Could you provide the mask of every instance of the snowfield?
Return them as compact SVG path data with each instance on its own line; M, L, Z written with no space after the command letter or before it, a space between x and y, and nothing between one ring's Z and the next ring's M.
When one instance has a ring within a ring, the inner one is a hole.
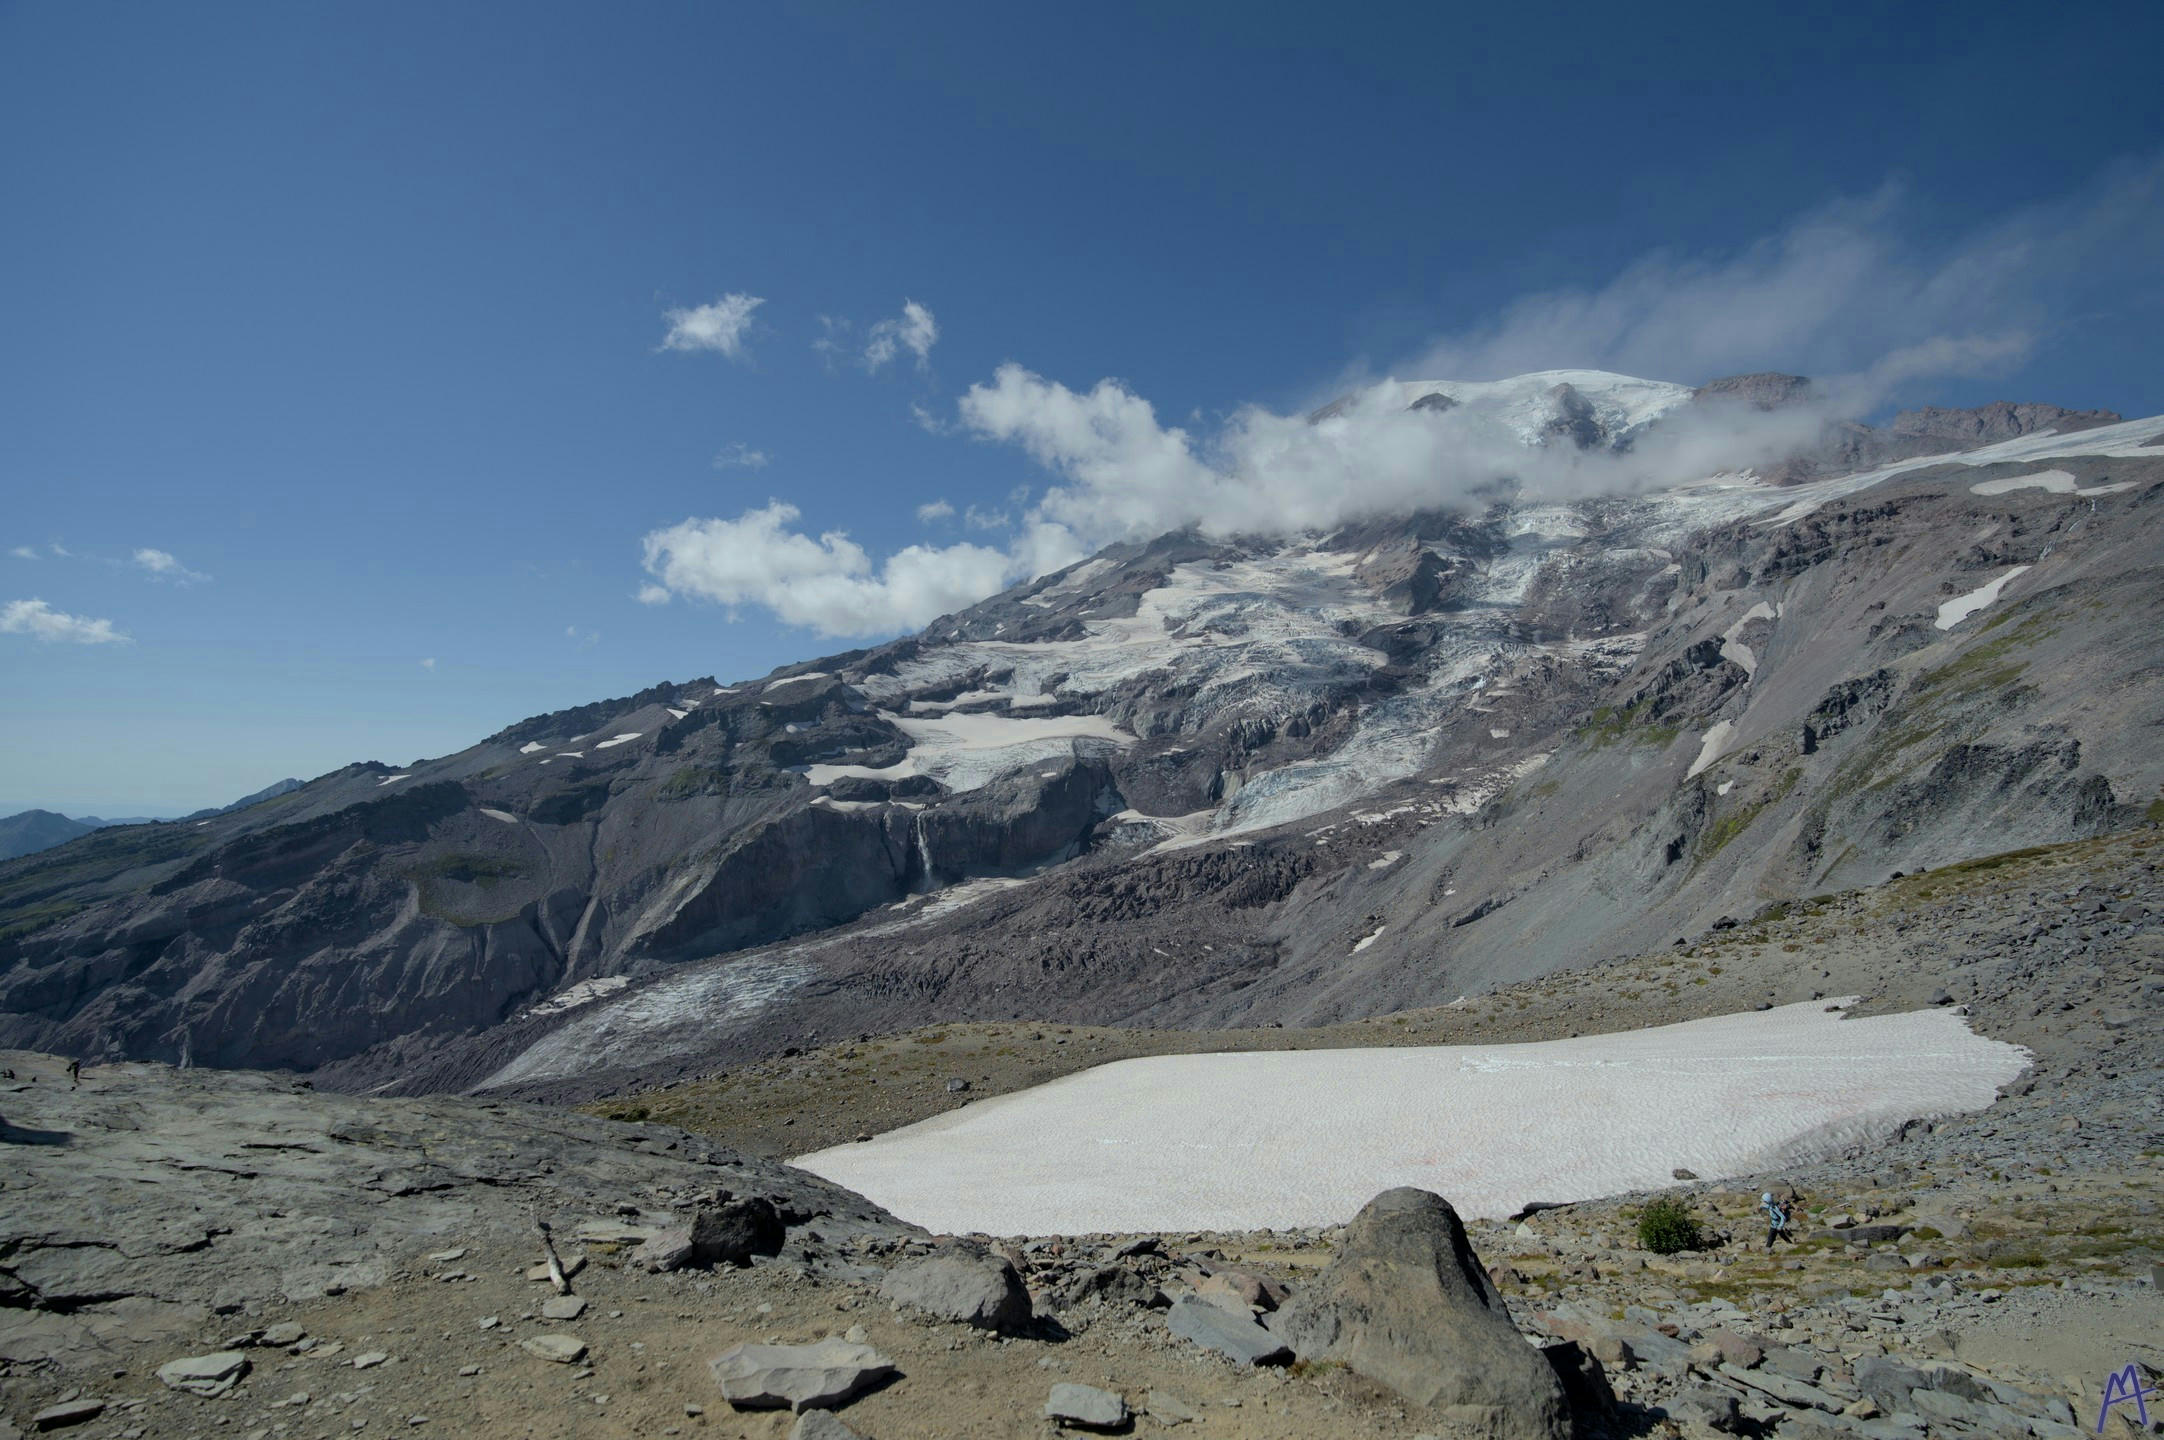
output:
M1974 614L1997 602L2007 584L2031 568L2028 564L2013 567L1985 585L1943 603L1939 606L1935 626L1938 630L1949 630Z
M1677 1166L1711 1180L1801 1164L1882 1139L1907 1120L1985 1109L2029 1063L2026 1050L1980 1037L1950 1008L1860 1019L1841 1018L1841 1002L1819 1001L1611 1035L1527 1044L1166 1056L1118 1062L793 1162L936 1232L1029 1235L1322 1226L1343 1223L1380 1190L1406 1184L1438 1191L1469 1216L1507 1216L1530 1200L1569 1201L1668 1185Z

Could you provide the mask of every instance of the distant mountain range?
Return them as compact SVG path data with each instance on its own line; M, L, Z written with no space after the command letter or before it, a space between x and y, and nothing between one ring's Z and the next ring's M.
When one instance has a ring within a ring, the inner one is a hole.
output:
M1312 416L1323 441L1436 425L1555 483L1545 496L1508 475L1454 487L1455 505L1367 516L1317 533L1223 537L1186 529L1111 548L893 640L730 684L698 679L518 722L458 753L404 768L359 762L238 810L92 833L0 866L0 1046L314 1071L323 1086L570 1096L727 1065L836 1037L967 1018L1174 1026L1324 1023L1435 1003L1567 966L1664 949L1681 937L1913 871L2164 819L2164 676L2151 617L2164 610L2164 422L2025 405L1910 412L1885 428L1822 420L1806 380L1763 374L1693 389L1589 371L1471 384L1386 382ZM1762 420L1795 442L1769 449Z
M40 852L102 828L167 823L162 817L103 818L95 816L72 817L41 809L33 809L0 818L0 861ZM304 782L289 777L224 807L201 810L180 818L184 820L197 820L229 813L300 788Z

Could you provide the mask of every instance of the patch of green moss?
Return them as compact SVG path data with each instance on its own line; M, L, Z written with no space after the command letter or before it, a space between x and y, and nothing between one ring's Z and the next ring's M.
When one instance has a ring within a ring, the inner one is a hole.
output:
M676 801L703 795L725 793L729 784L728 771L717 767L699 766L686 766L675 771L657 787L657 798L664 801Z
M1575 734L1592 749L1601 749L1619 743L1665 748L1681 734L1681 726L1646 721L1642 718L1648 702L1638 701L1623 707L1597 707Z
M1791 767L1766 791L1720 817L1707 829L1700 843L1699 856L1701 861L1712 858L1729 842L1742 834L1767 809L1777 804L1792 792L1802 775L1801 767Z
M513 878L523 873L523 866L514 860L475 852L452 852L417 863L408 873L415 880L439 879L488 887L508 878Z

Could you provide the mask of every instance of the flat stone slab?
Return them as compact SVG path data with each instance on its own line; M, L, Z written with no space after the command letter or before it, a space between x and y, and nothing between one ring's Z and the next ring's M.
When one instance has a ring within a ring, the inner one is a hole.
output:
M545 1319L553 1321L569 1321L579 1319L589 1304L582 1296L554 1296L545 1301L541 1307L540 1314Z
M1098 1430L1115 1430L1125 1425L1129 1417L1128 1407L1121 1395L1096 1387L1071 1383L1061 1383L1053 1385L1044 1411L1045 1416L1060 1423Z
M543 1334L524 1339L519 1342L521 1349L539 1358L558 1363L573 1363L585 1357L587 1350L585 1343L574 1336L563 1334Z
M88 1422L102 1414L107 1404L103 1399L77 1399L56 1404L40 1410L32 1416L31 1423L35 1431L50 1431Z
M156 1373L159 1379L169 1387L206 1397L221 1395L234 1388L251 1368L249 1358L237 1351L223 1351L205 1355L174 1360L159 1367Z
M1167 1325L1173 1334L1247 1365L1280 1365L1292 1362L1293 1349L1250 1318L1236 1314L1207 1300L1189 1296L1177 1301L1167 1313Z
M794 1411L835 1408L897 1371L893 1363L868 1345L831 1337L810 1345L738 1344L711 1359L708 1367L731 1405L740 1409L788 1408Z

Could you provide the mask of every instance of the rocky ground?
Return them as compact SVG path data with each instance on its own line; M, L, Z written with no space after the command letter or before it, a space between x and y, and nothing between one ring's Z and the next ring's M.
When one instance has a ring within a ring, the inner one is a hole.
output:
M1851 993L1866 1011L1958 1003L1981 1033L2030 1047L2036 1067L1988 1112L1916 1125L1875 1150L1782 1174L1676 1183L1707 1235L1703 1248L1661 1257L1637 1243L1641 1194L1541 1210L1520 1221L1471 1221L1470 1239L1523 1331L1590 1351L1616 1401L1580 1427L1613 1434L2058 1435L2094 1431L2105 1378L2129 1364L2164 1365L2163 1223L2164 1131L2156 1003L2164 993L2164 836L2152 829L1981 861L1790 907L1645 955L1398 1016L1321 1030L1121 1031L1019 1024L947 1027L826 1048L602 1103L609 1118L474 1101L370 1101L315 1094L264 1077L92 1066L74 1091L51 1057L0 1056L9 1168L0 1191L0 1416L28 1430L42 1411L87 1437L426 1433L785 1436L794 1419L729 1407L705 1363L737 1343L861 1339L899 1372L837 1412L854 1433L879 1437L1048 1434L1051 1387L1072 1382L1118 1393L1143 1429L1192 1424L1197 1434L1402 1436L1472 1433L1337 1362L1242 1365L1175 1333L1167 1319L1205 1301L1234 1319L1314 1296L1344 1231L982 1240L1027 1286L1035 1318L1004 1333L941 1319L893 1293L893 1275L932 1240L825 1184L757 1157L801 1153L1121 1056L1181 1050L1552 1038ZM649 1273L632 1246L726 1192L771 1200L787 1231L779 1253L743 1269ZM249 1365L230 1390L205 1397L157 1378L169 1361L227 1352ZM1798 1241L1767 1255L1752 1206L1773 1185L1799 1193ZM552 1223L578 1304L528 1276L542 1256L534 1218Z

